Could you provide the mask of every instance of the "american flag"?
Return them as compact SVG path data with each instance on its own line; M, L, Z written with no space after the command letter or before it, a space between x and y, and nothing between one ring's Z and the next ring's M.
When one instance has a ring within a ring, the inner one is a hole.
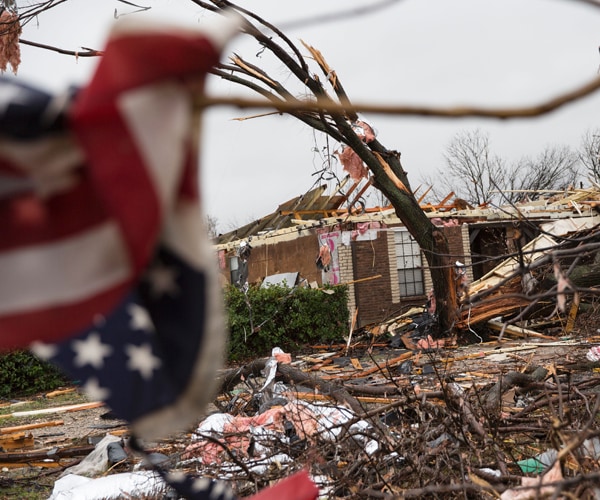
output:
M204 228L198 195L196 127L192 100L212 66L217 62L223 45L239 30L239 23L223 16L200 32L127 22L116 23L90 83L79 90L53 96L13 78L0 78L0 349L30 346L37 356L58 364L84 387L92 399L105 401L117 415L131 422L134 433L144 439L164 436L193 424L209 399L226 342L216 278L216 256L212 255Z
M138 438L151 439L165 436L194 424L209 402L226 339L216 275L217 261L209 246L199 202L195 138L198 134L192 100L195 92L201 91L205 76L218 59L223 45L240 29L238 20L225 16L206 26L201 33L121 21L113 30L92 80L83 88L54 96L14 78L0 76L0 350L28 347L39 357L56 364L81 383L91 399L105 401L115 414L131 422L133 446L139 446ZM220 482L162 471L164 479L184 497L199 500L234 499L230 489ZM300 500L316 498L318 491L304 472L258 494L256 500L280 495Z

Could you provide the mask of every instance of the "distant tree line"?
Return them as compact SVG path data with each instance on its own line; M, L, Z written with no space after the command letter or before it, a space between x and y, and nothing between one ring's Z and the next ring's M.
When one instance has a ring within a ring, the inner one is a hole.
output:
M564 145L548 145L535 157L523 157L511 163L494 153L491 148L489 134L479 129L469 131L462 131L455 135L446 148L444 153L445 165L437 170L434 178L423 178L424 181L432 186L431 194L440 200L451 191L459 198L474 206L488 204L499 205L520 202L537 197L540 192L551 192L581 187L592 182L600 185L600 129L589 130L583 135L580 147L576 150ZM444 178L444 188L434 181L440 178Z

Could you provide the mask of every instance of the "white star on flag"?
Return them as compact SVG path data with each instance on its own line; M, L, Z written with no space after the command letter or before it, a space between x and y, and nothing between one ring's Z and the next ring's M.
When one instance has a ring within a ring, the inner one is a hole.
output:
M34 355L43 360L47 361L54 357L58 351L58 347L54 344L45 343L43 342L37 341L30 344L29 348Z
M150 332L154 332L155 328L151 318L147 310L143 307L137 304L133 304L128 307L128 312L131 316L130 327L134 330L144 330Z
M4 83L2 90L0 94L0 113L4 114L9 105L16 104L26 104L27 102L28 93L18 85L13 85L10 83Z
M176 269L172 267L159 264L157 264L149 270L146 275L146 278L150 285L151 292L154 298L158 298L165 295L169 295L174 297L179 293L180 289L176 281Z
M97 377L92 377L87 380L87 382L81 387L91 401L104 401L110 397L110 390L106 388L100 386Z
M211 479L204 477L195 480L192 485L192 491L196 492L203 491L209 488L211 483Z
M101 343L99 334L95 332L89 334L85 340L74 340L72 343L72 348L76 355L73 361L74 365L80 367L84 366L88 364L99 370L104 366L104 358L112 354L113 349L110 345Z
M152 353L152 349L150 344L144 344L140 346L129 344L124 349L129 357L127 364L128 369L139 372L144 379L148 380L152 378L153 371L162 365L162 361Z
M182 472L178 471L173 471L175 472L169 472L166 477L169 481L170 482L177 483L181 483L185 481L186 479L186 474Z

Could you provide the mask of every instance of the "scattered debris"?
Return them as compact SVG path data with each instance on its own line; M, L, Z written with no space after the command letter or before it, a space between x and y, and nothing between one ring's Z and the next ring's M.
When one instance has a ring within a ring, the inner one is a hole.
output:
M67 475L57 480L51 495L48 500L67 500L71 499L84 500L104 500L124 498L138 498L153 495L157 497L169 498L164 496L168 489L164 482L156 472L145 471L120 473L94 478L72 474Z

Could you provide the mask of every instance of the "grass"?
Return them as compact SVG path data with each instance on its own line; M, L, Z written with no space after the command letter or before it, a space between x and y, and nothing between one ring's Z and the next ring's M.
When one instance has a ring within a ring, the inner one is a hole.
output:
M20 416L10 416L21 412L32 411L54 407L84 403L88 402L87 398L83 395L75 391L49 398L44 394L40 394L16 403L6 403L0 406L0 426L17 425L18 422L29 423L41 418L48 418L45 414L19 417Z
M55 477L46 477L40 476L39 470L32 468L24 469L13 469L14 472L7 473L3 470L0 474L0 499L45 500L51 495L53 488Z

